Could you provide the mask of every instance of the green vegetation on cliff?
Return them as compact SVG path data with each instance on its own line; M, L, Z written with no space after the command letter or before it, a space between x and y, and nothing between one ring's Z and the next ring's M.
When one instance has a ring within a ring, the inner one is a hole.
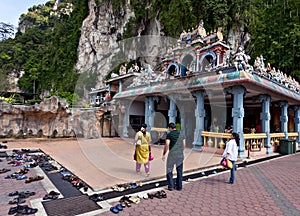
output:
M247 52L251 55L252 61L261 54L273 66L282 70L286 73L292 75L299 81L300 77L300 20L299 16L300 6L300 1L274 0L212 0L208 1L188 0L154 0L150 1L130 0L130 7L135 11L135 17L130 20L123 35L123 39L136 36L141 26L147 26L155 17L160 21L164 35L178 38L183 29L188 30L199 26L200 19L204 21L204 26L207 32L213 31L219 27L223 27L223 31L225 38L229 30L243 26L243 31L250 33L251 39L246 48ZM66 7L68 2L73 3L73 11L70 15L62 13L53 17L51 13L55 0L51 0L44 5L35 6L29 9L27 14L21 15L21 24L27 28L24 34L20 30L13 39L5 39L0 42L0 74L1 80L5 80L8 74L13 71L17 73L25 72L19 82L19 86L24 92L40 94L44 91L48 91L52 94L61 95L73 94L79 73L73 69L77 59L77 50L82 22L88 14L88 0L65 0L58 9ZM112 4L114 15L118 16L120 9L126 4L126 0L95 0L96 5L106 2ZM7 81L2 83L0 91L7 89ZM1 33L6 32L4 28L0 26ZM141 34L148 34L146 28ZM96 76L92 73L91 77Z

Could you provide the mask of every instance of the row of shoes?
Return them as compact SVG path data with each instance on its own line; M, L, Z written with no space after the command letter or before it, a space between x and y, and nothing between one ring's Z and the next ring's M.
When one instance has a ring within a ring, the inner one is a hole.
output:
M142 186L142 182L130 182L132 183L118 184L112 187L113 190L116 191L121 192L127 190L136 188Z
M9 215L18 214L23 214L25 215L34 214L39 210L35 208L31 208L27 205L18 205L14 207L11 207L8 212Z
M26 200L24 200L30 196L36 195L35 194L35 192L26 191L24 192L20 192L16 191L8 194L10 195L8 196L16 196L16 195L18 196L12 199L14 200L9 201L9 204L16 204L18 205L26 202Z

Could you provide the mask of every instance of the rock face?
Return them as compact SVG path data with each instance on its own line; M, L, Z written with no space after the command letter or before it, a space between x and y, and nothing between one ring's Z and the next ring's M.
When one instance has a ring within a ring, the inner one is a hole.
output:
M78 49L78 60L75 68L82 72L93 71L98 73L98 80L96 88L102 87L104 78L107 74L107 73L120 64L131 59L142 58L140 59L152 65L155 65L154 61L157 61L156 57L142 56L141 50L145 51L151 49L153 43L150 40L154 38L143 38L142 41L143 47L135 47L139 42L141 34L156 36L163 35L160 24L157 18L152 19L145 17L141 23L138 30L138 36L133 38L123 40L123 36L126 26L130 19L135 17L134 11L131 8L129 0L126 3L118 12L119 13L114 12L110 1L100 1L89 0L89 16L84 20L81 31L81 36ZM147 19L147 25L143 24ZM150 0L148 4L152 4ZM94 3L98 1L98 5Z
M56 97L52 97L38 104L32 106L12 105L5 102L0 102L0 137L15 137L19 138L34 137L72 137L99 138L99 125L95 124L95 122L99 121L99 115L96 115L96 111L91 109L69 109L65 100L60 100Z

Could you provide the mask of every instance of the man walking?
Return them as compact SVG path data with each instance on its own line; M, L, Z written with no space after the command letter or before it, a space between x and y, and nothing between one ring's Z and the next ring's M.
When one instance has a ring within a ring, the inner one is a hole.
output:
M163 155L162 160L165 161L165 156L168 151L169 151L167 161L166 170L167 174L166 175L168 183L168 190L173 190L174 188L173 175L173 169L175 164L176 166L177 177L176 180L176 187L174 187L178 190L182 190L182 183L183 165L184 155L185 141L184 137L180 134L180 132L176 130L176 125L173 123L169 123L168 127L170 131L167 135L165 146L163 151Z

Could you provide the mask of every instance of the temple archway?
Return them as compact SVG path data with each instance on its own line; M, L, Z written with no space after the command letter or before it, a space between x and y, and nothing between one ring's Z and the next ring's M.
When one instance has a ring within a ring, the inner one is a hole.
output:
M206 70L206 72L215 67L216 65L216 60L217 58L215 53L211 51L208 52L203 54L200 59L199 64L200 72L205 72Z
M194 70L194 64L196 57L194 53L193 52L189 52L191 53L188 53L182 57L180 67L181 76L186 76L188 71L189 74L190 72L191 74Z
M172 62L174 63L169 64L167 69L166 71L169 77L170 76L178 76L179 74L179 67L177 63L176 62Z

